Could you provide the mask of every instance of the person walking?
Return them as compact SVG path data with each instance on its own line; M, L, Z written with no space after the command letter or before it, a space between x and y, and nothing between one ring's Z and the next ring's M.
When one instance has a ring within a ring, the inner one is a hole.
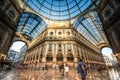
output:
M66 65L64 68L65 68L65 76L68 76L69 74L69 68L67 64Z
M78 73L81 75L79 75L81 79L82 80L86 80L86 76L87 74L85 70L85 66L83 62L82 63L82 59L79 59L78 66Z
M45 73L49 72L48 71L48 65L46 63L44 69L45 69Z
M62 64L61 67L62 76L64 76L64 64Z

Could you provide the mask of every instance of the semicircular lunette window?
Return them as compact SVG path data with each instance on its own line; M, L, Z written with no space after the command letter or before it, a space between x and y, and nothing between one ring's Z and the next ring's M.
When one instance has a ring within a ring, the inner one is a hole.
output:
M67 20L75 17L79 15L79 14L87 9L93 8L94 5L94 9L96 4L97 6L100 2L100 0L93 0L95 1L91 0L25 0L25 4L26 2L27 4L28 5L35 11L46 18L53 20Z

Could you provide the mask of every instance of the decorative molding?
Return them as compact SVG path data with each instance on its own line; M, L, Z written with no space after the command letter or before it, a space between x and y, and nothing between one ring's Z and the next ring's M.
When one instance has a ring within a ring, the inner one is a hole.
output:
M112 3L116 10L117 9L120 7L120 0L113 0Z
M105 21L106 21L111 17L114 12L114 10L109 4L103 9L102 14L102 16L104 20Z
M5 0L0 0L0 9L2 9L4 11L8 5L8 2Z
M9 18L15 22L17 20L18 16L18 14L16 10L11 6L12 7L10 7L6 10L6 14L7 14Z

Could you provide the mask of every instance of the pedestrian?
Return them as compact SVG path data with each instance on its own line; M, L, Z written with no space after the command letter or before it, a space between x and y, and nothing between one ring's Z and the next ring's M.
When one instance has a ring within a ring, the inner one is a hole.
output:
M42 71L46 70L45 69L45 65L43 63L41 69L42 67Z
M53 63L53 71L55 69L56 65L57 64Z
M48 66L49 65L45 64L45 73L48 72Z
M65 70L65 76L68 76L69 72L69 68L67 64L66 63Z
M57 63L56 65L55 69L56 67L56 72L59 72L59 67Z
M64 64L63 64L59 67L61 68L62 76L64 76Z
M86 72L84 62L83 64L82 59L79 59L78 66L78 72L80 75L78 76L82 79L80 80L86 80L86 77L87 73Z

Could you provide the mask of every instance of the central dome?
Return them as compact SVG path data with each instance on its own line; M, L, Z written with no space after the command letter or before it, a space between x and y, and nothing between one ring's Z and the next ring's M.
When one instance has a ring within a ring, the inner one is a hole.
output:
M28 3L26 4L36 12L47 19L54 20L69 20L76 17L82 12L86 10L95 8L95 5L99 5L97 4L101 1L99 0L25 0L25 3Z

